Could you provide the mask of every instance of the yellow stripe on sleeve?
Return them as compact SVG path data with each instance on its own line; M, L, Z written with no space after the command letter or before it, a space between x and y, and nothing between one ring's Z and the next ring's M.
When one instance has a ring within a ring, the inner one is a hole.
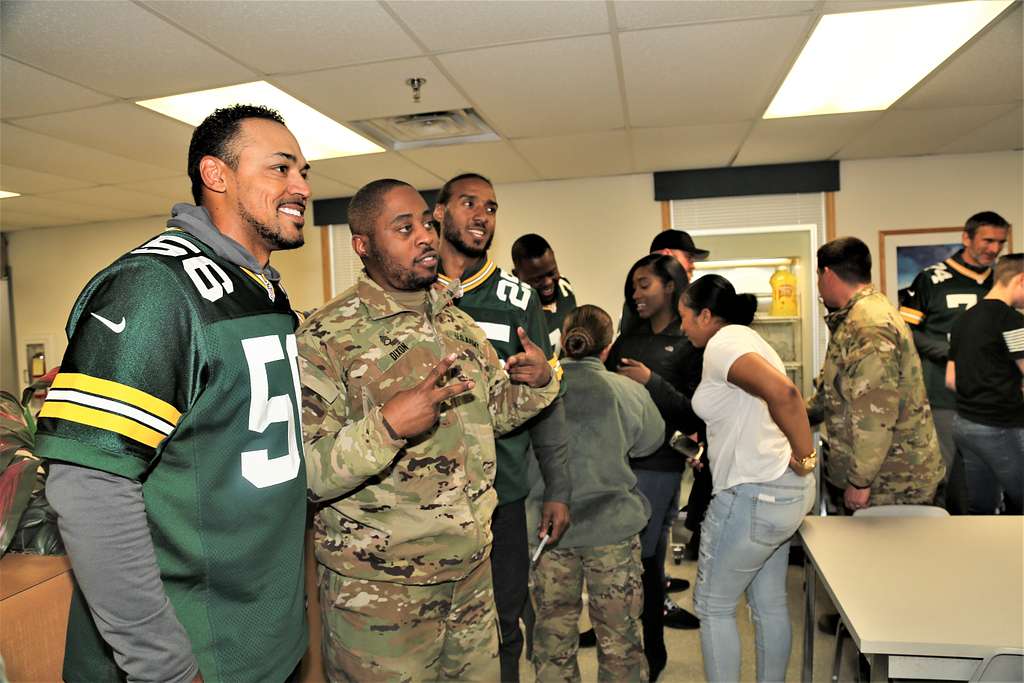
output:
M910 324L917 325L921 323L924 318L924 314L921 312L911 308L903 306L899 308L899 312L905 321Z
M564 372L564 371L559 361L556 357L551 357L548 361L554 372L557 379L561 382Z
M138 389L112 381L93 377L79 373L58 373L51 387L59 389L74 389L121 401L157 416L174 426L180 419L181 413L170 404Z
M127 418L92 408L64 402L45 402L39 414L40 417L44 417L62 419L113 432L154 448L158 446L165 437L165 435Z

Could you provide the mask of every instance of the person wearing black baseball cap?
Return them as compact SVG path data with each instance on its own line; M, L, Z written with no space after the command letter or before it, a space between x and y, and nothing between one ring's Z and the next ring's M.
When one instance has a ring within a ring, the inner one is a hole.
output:
M693 281L694 262L707 259L711 252L707 250L697 248L688 232L672 229L659 232L651 242L649 253L658 253L674 257L683 267L689 279Z

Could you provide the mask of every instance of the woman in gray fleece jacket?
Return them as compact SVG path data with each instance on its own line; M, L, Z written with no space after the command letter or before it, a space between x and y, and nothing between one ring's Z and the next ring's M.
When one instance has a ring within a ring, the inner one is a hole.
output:
M637 487L637 479L629 465L629 458L643 457L659 449L664 439L664 424L659 412L643 385L605 369L603 363L612 341L613 325L609 315L597 306L585 305L569 314L562 329L566 421L573 489L570 511L572 524L557 543L545 546L532 568L533 597L536 608L533 659L538 681L581 680L577 662L578 630L584 577L587 581L589 612L598 640L598 680L647 681L648 669L643 649L640 619L643 600L639 533L647 523L651 507ZM528 516L538 520L543 499L543 483L537 481L527 501Z

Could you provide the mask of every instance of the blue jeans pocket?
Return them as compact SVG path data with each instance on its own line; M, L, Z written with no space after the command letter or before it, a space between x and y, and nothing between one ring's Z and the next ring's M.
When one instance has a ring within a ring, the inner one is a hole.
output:
M783 493L759 492L754 495L751 511L751 541L764 546L775 547L785 542L795 533L805 514L805 500L802 493L788 490Z

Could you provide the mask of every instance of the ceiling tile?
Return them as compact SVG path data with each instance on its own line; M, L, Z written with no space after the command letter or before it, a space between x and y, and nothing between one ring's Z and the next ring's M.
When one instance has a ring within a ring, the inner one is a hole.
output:
M332 159L316 161L316 173L356 188L360 188L371 181L382 178L394 178L408 183L421 190L434 189L438 188L444 183L443 179L428 172L411 162L392 152Z
M480 173L496 183L524 182L539 179L537 174L507 142L482 143L428 147L402 151L402 155L438 176L445 179L451 178L461 173L470 172Z
M58 219L67 219L72 224L124 219L133 217L132 212L119 210L108 207L94 206L68 202L64 200L32 196L23 196L4 199L0 205L4 211L10 210L16 213L37 214L42 217L48 216Z
M666 2L662 0L618 0L614 4L617 27L621 30L656 27L689 23L811 13L818 3L813 0L733 0L726 2L707 0L693 0L686 2Z
M551 2L547 0L497 0L452 2L444 0L389 1L389 6L420 39L425 44L435 49L458 50L516 42L608 32L609 25L605 1L579 0L572 2Z
M830 14L891 9L908 6L927 4L927 2L944 2L949 0L825 0L822 10L822 14Z
M17 125L39 133L146 163L159 165L169 170L185 169L193 127L136 105L120 102L77 111L39 116L16 120Z
M274 77L269 81L328 116L340 122L388 116L442 111L470 106L429 58L423 57ZM426 83L421 90L421 102L413 102L411 88L404 82L411 77L426 77Z
M146 2L146 4L191 32L202 37L242 63L269 74L297 71L418 55L422 51L378 2L348 0L344 2L302 1L276 2L254 1L173 1Z
M619 34L631 126L637 127L659 127L672 125L734 122L759 118L785 73L810 27L811 20L807 15L716 24L627 32ZM679 68L665 68L672 64Z
M6 165L0 165L0 189L26 194L35 194L87 187L96 184L85 180L68 178Z
M647 172L728 166L750 127L749 121L729 124L634 129L630 131L636 172Z
M89 181L93 184L110 184L167 177L167 169L137 162L92 148L74 144L3 123L0 127L0 156L5 164L34 171Z
M66 111L95 105L112 99L108 96L101 94L7 58L0 59L0 115L5 119L61 111Z
M101 186L86 189L70 190L40 195L39 199L43 199L87 205L91 207L102 207L117 211L122 211L134 216L144 216L163 215L168 213L169 206L164 198L113 186Z
M996 104L1020 101L1024 95L1024 22L1022 7L1019 3L1014 10L1006 14L984 34L937 70L917 88L893 105L898 109L911 109Z
M972 153L1024 148L1024 109L1017 107L1005 115L968 133L940 150L943 153Z
M615 175L632 173L632 167L628 135L625 130L548 138L536 138L516 140L512 144L540 173L544 179Z
M255 80L256 74L138 5L126 2L88 2L57 0L52 2L4 1L2 35L3 53L53 74L118 97L141 98L172 94Z
M858 113L762 120L758 121L742 146L734 162L736 166L783 163L829 159L849 141L881 118L883 112L862 112Z
M184 173L173 177L135 182L119 183L117 187L160 197L166 201L167 214L173 203L182 202L192 202L189 178Z
M444 55L437 58L477 106L478 111L501 133L509 137L543 136L614 129L624 125L617 74L610 37L604 35L499 47Z
M840 159L849 159L914 155L935 153L971 131L997 119L1014 109L1014 105L989 105L984 106L926 110L890 110L875 124L840 150L836 156Z

